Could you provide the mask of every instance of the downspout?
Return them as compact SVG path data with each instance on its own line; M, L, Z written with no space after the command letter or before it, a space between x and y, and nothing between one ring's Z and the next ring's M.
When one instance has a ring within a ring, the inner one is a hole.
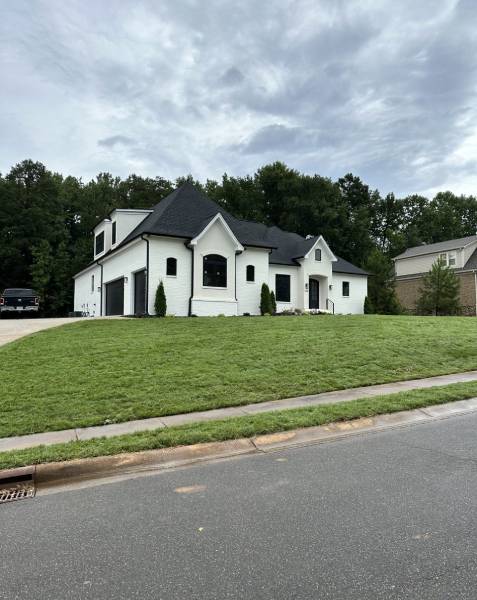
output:
M475 305L476 303L475 310L475 316L477 316L477 272L475 269L474 272L474 282L475 300Z
M103 264L98 261L97 259L96 264L101 267L100 287L100 315L98 316L102 317L103 315Z
M149 310L148 312L149 304L149 253L150 255L149 248L149 239L144 237L144 234L141 234L141 239L146 242L146 291L145 289L146 301L145 312L146 316L149 316Z
M102 263L98 263L101 268L101 277L100 284L101 288L100 295L100 316L103 316L103 265Z
M192 254L191 267L191 294L189 299L189 303L188 316L192 316L192 300L194 293L194 246L191 246L186 243L186 247L190 250Z

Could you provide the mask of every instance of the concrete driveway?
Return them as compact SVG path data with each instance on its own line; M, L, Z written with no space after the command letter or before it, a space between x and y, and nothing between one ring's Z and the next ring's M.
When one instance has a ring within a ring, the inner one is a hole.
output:
M9 318L2 318L0 321L0 346L8 343L20 338L36 332L80 320L82 318L47 318L27 319L21 318L17 319Z

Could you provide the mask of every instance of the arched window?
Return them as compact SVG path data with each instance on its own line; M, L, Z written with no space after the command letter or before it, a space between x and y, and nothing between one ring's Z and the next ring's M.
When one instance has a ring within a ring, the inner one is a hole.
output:
M176 276L177 274L177 259L172 257L168 258L167 257L166 274L168 276Z
M254 265L247 265L246 270L246 281L249 282L254 282L255 280L255 269Z
M203 285L207 287L227 287L227 259L222 256L214 254L210 254L203 257Z

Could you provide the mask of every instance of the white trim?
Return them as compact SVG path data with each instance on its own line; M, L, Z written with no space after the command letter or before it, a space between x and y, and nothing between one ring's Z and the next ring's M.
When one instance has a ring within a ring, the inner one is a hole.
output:
M220 222L226 231L232 239L237 249L235 250L244 251L244 248L235 236L230 228L220 213L217 213L197 236L191 240L189 245L195 246L201 238L217 221Z
M324 239L322 235L320 235L314 244L307 253L306 255L305 253L304 259L308 259L311 255L311 254L315 249L319 242L322 242L324 249L327 251L331 258L330 257L331 262L337 262L337 258L331 250L327 243ZM319 262L323 262L321 261L316 261Z
M212 298L208 298L197 296L192 297L192 301L208 302L215 303L226 303L237 304L238 302L237 300L233 299ZM220 289L225 289L223 288L217 288Z
M146 213L151 213L154 211L151 209L115 209L109 214L111 215L117 212L131 213L135 214L136 213L141 213L139 214Z

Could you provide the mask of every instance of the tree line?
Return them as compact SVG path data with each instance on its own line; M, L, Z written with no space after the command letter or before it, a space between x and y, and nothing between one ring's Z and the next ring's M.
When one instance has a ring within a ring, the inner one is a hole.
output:
M392 283L392 258L408 247L476 234L477 229L477 199L473 196L456 195L448 191L439 193L432 199L417 195L397 198L392 192L384 196L377 190L373 190L354 174L347 174L335 181L322 176L301 173L280 162L265 165L252 175L237 177L224 174L220 181L210 180L199 182L188 176L172 181L159 176L153 178L131 175L124 179L103 172L89 182L49 171L42 163L25 160L0 177L0 290L9 287L32 287L40 292L47 315L63 315L72 309L73 291L73 275L91 262L93 249L91 231L100 219L116 208L150 208L159 202L185 180L190 181L216 202L238 218L256 221L298 233L304 236L322 234L336 254L370 272L368 307L372 312L393 313L398 310Z

